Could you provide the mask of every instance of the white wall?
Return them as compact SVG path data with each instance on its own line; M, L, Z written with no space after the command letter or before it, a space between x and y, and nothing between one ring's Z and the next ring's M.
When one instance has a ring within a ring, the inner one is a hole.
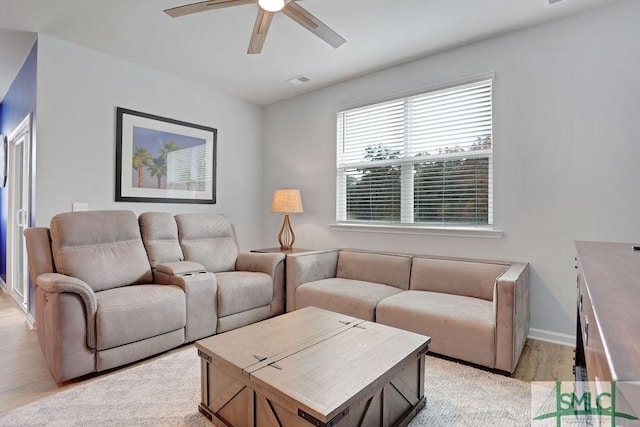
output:
M262 108L239 98L186 81L45 35L39 35L37 95L38 123L36 194L36 225L47 226L52 216L60 212L71 210L72 202L88 202L90 209L130 209L138 214L146 211L191 212L212 212L226 214L236 226L241 246L247 249L259 245L261 236ZM217 203L213 205L132 203L115 202L115 146L116 106L211 127L218 129L217 160Z
M640 241L640 46L640 1L627 0L578 16L470 45L361 77L266 107L264 119L265 132L263 193L271 194L276 187L296 187L302 190L305 213L292 216L297 248L349 247L441 255L527 261L531 263L531 320L534 335L563 339L575 333L575 299L574 240ZM504 229L506 236L498 240L472 238L334 231L328 225L335 221L335 112L341 107L493 71L497 74L494 83L494 130L495 226ZM268 196L263 202L264 222L263 243L274 245L282 217L270 213Z

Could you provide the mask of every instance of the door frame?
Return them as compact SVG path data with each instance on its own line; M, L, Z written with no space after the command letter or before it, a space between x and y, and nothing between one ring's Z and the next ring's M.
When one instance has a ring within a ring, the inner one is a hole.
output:
M14 225L18 219L24 228L30 226L31 204L31 177L32 115L30 112L8 137L7 150L7 188L8 194L7 219L6 266L7 288L9 293L22 309L27 313L29 309L29 280L27 262L26 248L19 254L15 254L13 250L15 239L24 239L24 234L15 232ZM19 208L19 214L14 205L16 178L14 174L14 169L16 142L23 139L23 157L19 160L22 162L23 196L23 208ZM15 276L14 265L16 256L22 256L23 273L25 280L22 296L15 289L13 277Z

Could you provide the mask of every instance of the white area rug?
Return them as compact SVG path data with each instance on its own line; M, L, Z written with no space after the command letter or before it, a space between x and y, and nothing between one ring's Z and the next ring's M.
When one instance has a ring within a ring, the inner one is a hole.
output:
M197 411L200 400L200 361L194 348L190 347L142 365L97 378L14 410L0 417L0 426L190 426L212 427L211 423ZM425 382L426 406L411 423L410 427L423 426L435 427L442 426L501 426L510 427L530 425L531 389L528 383L437 358L427 356Z

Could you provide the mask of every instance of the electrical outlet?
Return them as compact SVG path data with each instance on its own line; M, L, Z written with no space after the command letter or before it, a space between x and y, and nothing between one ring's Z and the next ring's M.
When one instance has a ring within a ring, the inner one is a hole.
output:
M87 202L73 202L72 205L72 211L87 211L89 210Z

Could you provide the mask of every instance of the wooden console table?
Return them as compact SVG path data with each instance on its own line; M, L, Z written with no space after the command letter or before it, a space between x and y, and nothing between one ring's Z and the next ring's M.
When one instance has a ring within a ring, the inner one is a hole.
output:
M631 244L595 242L576 242L578 277L576 360L576 380L590 380L598 389L602 384L602 389L610 390L610 381L617 381L618 389L637 417L640 414L640 251L634 251ZM598 394L601 390L589 390Z

